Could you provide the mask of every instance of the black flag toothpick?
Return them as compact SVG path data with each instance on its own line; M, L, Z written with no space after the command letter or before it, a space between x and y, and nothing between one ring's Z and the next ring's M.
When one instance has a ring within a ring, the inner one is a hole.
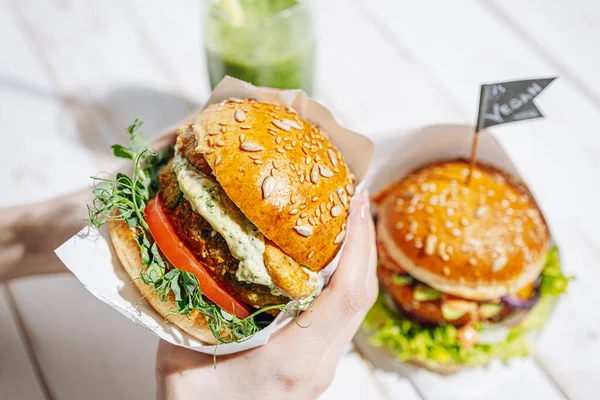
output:
M467 186L470 182L472 173L475 166L479 132L485 128L508 123L539 118L543 118L543 114L536 106L533 101L546 87L556 79L555 76L550 78L544 78L525 80L494 83L481 85L477 122L471 152L469 174L467 178Z

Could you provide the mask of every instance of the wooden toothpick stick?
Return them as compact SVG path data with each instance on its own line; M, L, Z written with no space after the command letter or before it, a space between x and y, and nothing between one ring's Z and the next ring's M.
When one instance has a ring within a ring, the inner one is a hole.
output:
M466 185L469 186L471 181L471 179L474 169L476 165L476 157L479 138L479 133L475 132L472 144L471 154L470 156L469 173L466 180Z

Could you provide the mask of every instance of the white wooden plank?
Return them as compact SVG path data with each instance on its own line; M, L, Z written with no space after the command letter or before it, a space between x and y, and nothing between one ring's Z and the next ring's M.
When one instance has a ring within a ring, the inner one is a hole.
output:
M40 56L56 83L56 88L74 109L72 113L81 134L80 141L101 159L103 169L112 162L109 147L112 143L125 141L123 130L137 117L145 121L144 130L151 135L187 115L194 106L183 94L176 91L166 73L149 54L138 33L120 7L110 2L41 2L30 0L17 2L15 14L24 27L28 36L37 46Z
M145 52L123 14L106 7L97 7L99 3L14 2L20 8L0 14L21 25L1 39L25 42L29 47L20 58L14 58L1 64L15 73L24 70L23 79L27 78L27 69L35 69L39 64L45 67L44 73L50 82L49 92L68 93L60 97L70 103L61 118L73 127L73 135L67 141L76 144L77 148L58 145L64 133L62 124L41 122L37 129L46 141L27 141L18 157L25 158L39 151L51 153L67 167L65 172L48 175L48 187L54 187L62 180L78 187L89 184L89 175L95 174L100 168L89 154L107 156L109 143L124 140L123 129L136 115L146 120L146 132L157 131L189 112L190 104L179 95L169 92L166 79ZM35 346L42 370L53 393L60 399L103 398L152 398L154 394L154 358L156 339L94 299L71 277L27 280L12 284L19 308ZM23 121L35 124L29 117L32 112L42 114L49 111L47 101L29 107L19 104L20 119L1 120L3 132L10 132L23 125ZM38 200L32 186L26 192L17 187L21 200ZM103 167L107 168L106 158L96 157ZM13 93L7 93L8 105L13 99ZM79 162L79 156L85 157L87 164Z
M48 278L31 278L13 282L10 286L19 304L19 310L32 341L34 349L51 391L56 398L61 400L145 399L154 398L155 392L154 367L157 338L97 300L71 275L63 274Z
M457 121L457 113L447 101L439 97L435 88L406 55L399 54L395 48L381 39L380 34L374 29L354 10L341 0L315 1L318 43L316 77L317 90L316 97L329 107L351 128L367 133L376 132L401 125L410 125L424 121ZM184 87L199 87L208 90L202 47L201 10L195 6L183 10L181 3L167 9L151 2L148 4L142 0L130 0L124 8L128 10L131 18L139 21L144 35L161 55L166 69L177 72L178 79ZM190 32L185 26L199 26ZM404 96L405 93L416 93L411 96ZM400 75L404 76L402 80L395 79Z
M533 0L526 1L512 0L491 0L483 4L488 4L491 11L517 32L524 41L530 44L531 48L556 68L562 76L567 76L576 85L579 91L583 93L600 108L600 77L597 72L600 68L600 54L597 50L600 46L600 2L593 0L563 0L555 1Z
M595 199L600 191L600 183L595 176L600 167L597 157L600 137L588 133L591 127L599 125L600 117L594 107L567 77L564 77L537 101L548 117L546 121L516 125L494 130L532 187L547 215L563 254L566 271L578 276L544 332L539 343L539 355L549 373L571 398L589 398L595 396L595 384L588 374L598 374L600 370L600 344L596 338L600 319L597 313L583 315L581 311L600 300L600 294L591 284L600 278L600 271L596 266L599 248L594 229L600 221L600 216L589 211L595 209ZM456 99L475 117L478 87L483 82L552 74L556 72L553 66L536 54L513 33L477 2L462 0L449 3L442 1L413 2L410 7L404 7L398 2L388 0L379 2L374 12L376 20L392 32L394 39L410 51L418 62L429 67L427 71L434 79L446 82ZM370 12L366 1L359 3L363 12Z
M5 206L45 199L79 189L96 167L82 142L77 130L77 123L71 119L69 109L61 101L60 95L55 93L54 83L38 57L36 47L28 37L9 8L5 4L0 15L0 46L3 50L3 55L0 59L0 128L3 152L0 158L0 181L6 189L7 185L11 190L3 190L0 199L0 205Z
M353 399L367 399L382 400L386 398L382 396L381 389L376 386L372 378L369 370L358 354L354 352L348 352L342 359L337 368L333 382L330 386L318 399L322 400Z
M0 285L0 390L2 393L2 398L9 399L19 399L42 400L46 399L43 388L37 378L35 372L34 368L30 362L27 353L26 346L21 336L20 330L15 320L7 297L7 293L4 285Z
M172 86L179 92L196 104L203 104L207 99L211 91L206 67L204 54L202 13L204 2L192 1L179 1L171 2L167 8L163 2L157 1L131 0L122 1L118 0L111 0L123 9L124 13L138 32L142 44L158 66L169 79Z
M415 397L417 392L426 400L459 399L467 400L504 398L525 399L534 396L547 399L563 399L562 395L535 362L532 358L524 359L515 359L506 365L497 360L488 366L461 370L455 373L447 375L441 375L396 359L389 353L383 349L371 346L368 342L368 337L361 332L357 336L355 342L358 349L379 368L376 373L378 379L384 386L390 398L399 398L406 395L411 388ZM410 387L409 380L414 384L414 388Z
M386 41L380 32L368 23L360 12L343 0L315 1L316 9L318 46L317 61L317 88L325 93L333 109L341 113L350 127L364 133L371 134L403 126L411 126L425 122L458 121L462 119L459 111L453 103L439 96L439 86L422 73L419 66L414 63L411 55ZM370 6L375 7L379 5L371 2Z

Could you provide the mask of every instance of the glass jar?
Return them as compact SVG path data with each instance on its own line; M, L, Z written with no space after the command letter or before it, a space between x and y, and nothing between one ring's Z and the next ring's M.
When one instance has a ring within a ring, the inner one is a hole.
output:
M312 2L303 0L207 0L204 22L204 44L209 78L212 89L226 75L232 76L259 86L266 86L287 89L301 88L311 95L313 90L315 59L315 39Z

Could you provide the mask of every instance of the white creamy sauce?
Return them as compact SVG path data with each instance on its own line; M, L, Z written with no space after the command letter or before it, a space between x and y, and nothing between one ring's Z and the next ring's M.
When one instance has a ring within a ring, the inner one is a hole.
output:
M249 221L245 216L228 197L220 186L200 171L195 168L184 158L176 153L173 165L179 186L184 196L190 203L194 211L199 214L211 225L213 229L221 234L226 241L233 256L240 262L236 274L237 280L262 285L269 287L275 296L283 293L275 286L265 267L263 256L265 249L264 237L254 224Z

